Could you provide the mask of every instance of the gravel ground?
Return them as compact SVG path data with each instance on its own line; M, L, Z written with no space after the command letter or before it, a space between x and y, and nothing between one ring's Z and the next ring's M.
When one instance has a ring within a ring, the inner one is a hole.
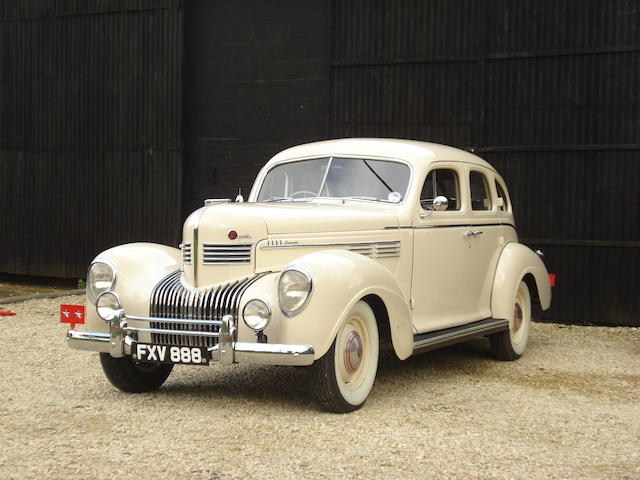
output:
M10 305L16 316L0 318L3 346L0 350L0 479L81 479L253 479L277 478L386 479L427 478L476 479L549 479L553 478L640 479L640 329L566 326L534 324L528 353L518 362L506 363L491 360L484 339L414 357L404 362L384 358L370 399L361 410L344 416L319 412L306 388L307 370L298 368L241 366L176 367L162 390L151 394L132 395L117 392L103 376L96 353L69 350L63 342L66 326L58 323L58 304L84 302L82 295L53 299L43 299Z

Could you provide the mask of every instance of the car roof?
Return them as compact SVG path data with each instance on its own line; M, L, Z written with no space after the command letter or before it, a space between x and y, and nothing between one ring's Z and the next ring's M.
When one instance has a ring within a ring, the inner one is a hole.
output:
M470 163L496 171L488 162L469 152L456 148L440 144L411 140L384 138L346 138L340 139L321 141L299 145L287 149L277 154L268 162L267 166L279 162L293 159L312 158L331 156L363 156L371 158L384 158L405 160L418 169L428 168L431 163L438 161L457 161Z

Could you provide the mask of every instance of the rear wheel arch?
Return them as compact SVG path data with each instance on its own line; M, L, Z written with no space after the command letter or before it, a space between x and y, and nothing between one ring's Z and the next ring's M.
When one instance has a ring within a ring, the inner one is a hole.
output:
M529 290L531 298L532 315L535 317L539 317L542 311L540 304L540 297L539 292L538 285L532 273L526 273L522 279L522 280L527 286Z

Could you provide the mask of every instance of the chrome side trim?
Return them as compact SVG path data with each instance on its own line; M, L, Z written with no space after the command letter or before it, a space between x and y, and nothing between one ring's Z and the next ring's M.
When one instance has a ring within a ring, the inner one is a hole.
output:
M260 245L259 249L268 249L291 248L327 247L339 246L346 247L354 246L355 249L359 246L393 244L399 243L399 240L383 240L379 241L367 241L345 242L310 243L298 243L294 244L290 243L282 244L266 244Z
M508 223L483 223L474 224L464 223L466 224L446 225L390 225L382 227L387 230L392 229L423 229L446 228L476 227L489 226L507 226L511 227L515 230L515 225Z
M490 318L465 325L421 334L414 336L413 351L414 354L421 353L438 348L457 343L473 338L499 332L510 329L508 320Z

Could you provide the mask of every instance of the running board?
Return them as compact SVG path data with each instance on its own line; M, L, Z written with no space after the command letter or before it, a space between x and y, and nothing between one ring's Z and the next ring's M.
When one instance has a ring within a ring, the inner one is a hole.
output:
M509 329L509 321L502 319L495 319L491 318L456 327L450 328L414 335L413 348L413 354L423 353L434 349L461 342L477 337L488 335Z

